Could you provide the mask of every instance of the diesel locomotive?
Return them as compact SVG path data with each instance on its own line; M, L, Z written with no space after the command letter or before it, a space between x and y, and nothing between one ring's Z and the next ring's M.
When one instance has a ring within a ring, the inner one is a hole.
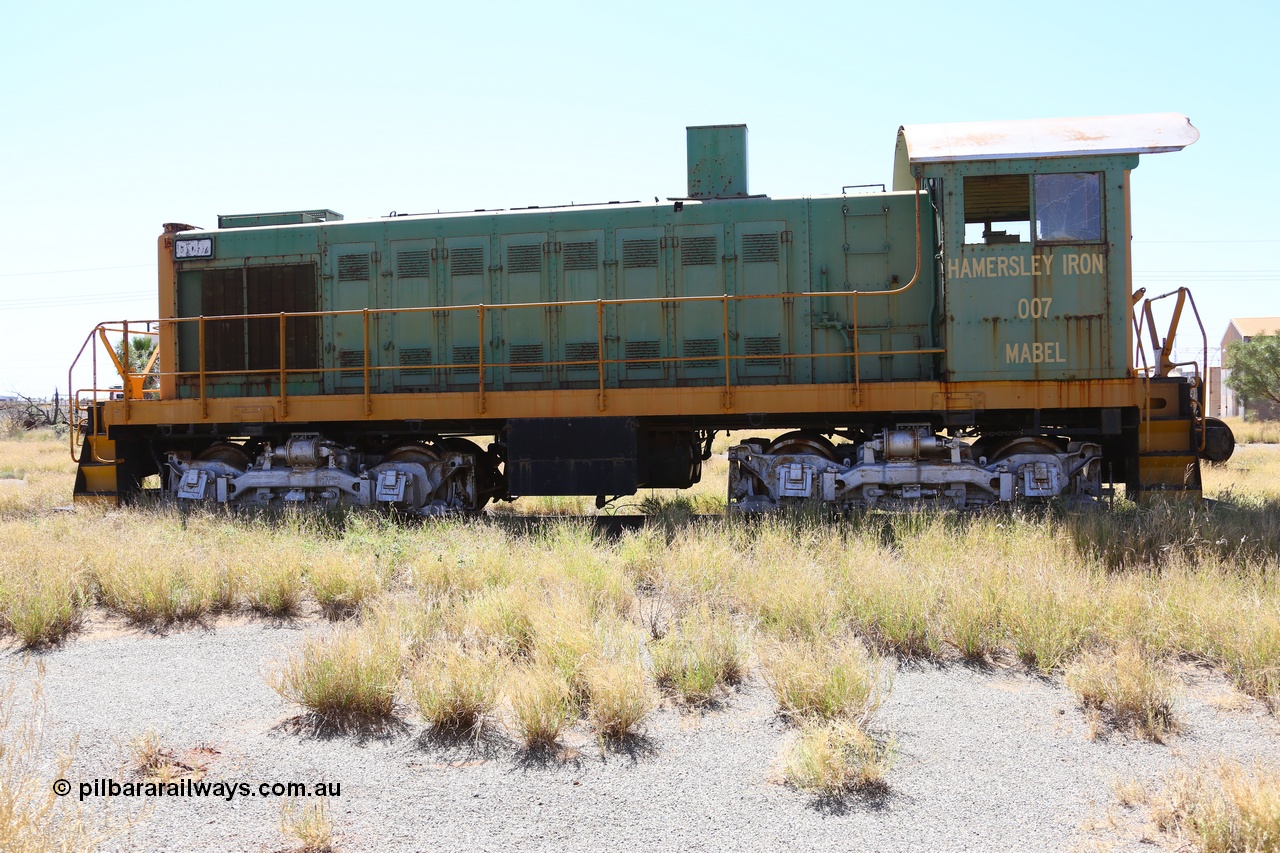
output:
M600 502L644 488L685 488L697 482L717 431L783 433L777 438L747 437L729 449L728 507L749 512L814 500L841 509L932 504L966 509L1025 499L1092 500L1123 484L1128 496L1200 496L1200 460L1225 460L1234 444L1229 429L1203 411L1202 362L1174 362L1172 339L1195 315L1186 290L1149 298L1131 285L1130 180L1142 154L1181 150L1199 135L1184 115L1155 115L906 126L899 129L891 188L845 187L839 195L778 199L749 192L745 125L689 127L687 193L662 200L401 215L354 222L326 209L220 216L214 229L167 223L159 240L159 318L100 324L86 340L68 378L79 410L72 434L76 501L129 501L152 489L180 503L252 506L364 505L420 515L478 511L490 501L529 495L595 495ZM130 363L130 348L112 344L140 333L158 339L150 364Z

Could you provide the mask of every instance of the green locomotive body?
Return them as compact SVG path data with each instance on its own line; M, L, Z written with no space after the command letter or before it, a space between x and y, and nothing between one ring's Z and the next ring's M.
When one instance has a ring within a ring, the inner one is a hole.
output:
M964 507L1028 497L1100 494L1104 475L1134 489L1198 493L1198 455L1223 452L1222 426L1207 424L1196 403L1196 380L1170 375L1167 343L1152 337L1162 358L1148 368L1135 362L1133 301L1128 271L1128 180L1140 153L1182 148L1198 135L1181 116L905 128L900 131L893 191L781 200L748 194L745 126L689 128L688 195L662 201L411 215L351 222L328 210L220 217L217 230L168 225L161 239L159 393L141 391L136 365L124 364L125 398L87 404L77 496L128 498L150 473L178 500L388 504L421 513L477 509L487 501L523 494L624 494L641 487L692 485L715 431L756 427L796 430L778 441L746 441L731 451L730 505L765 510L794 499L869 506L933 499ZM486 450L464 437L497 436Z

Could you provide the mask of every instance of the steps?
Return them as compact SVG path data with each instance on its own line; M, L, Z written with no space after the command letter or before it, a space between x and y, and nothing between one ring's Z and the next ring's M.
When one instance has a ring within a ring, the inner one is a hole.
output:
M1192 418L1155 419L1141 424L1138 429L1139 444L1137 485L1138 493L1134 497L1139 501L1161 495L1168 499L1188 499L1199 500L1202 496L1199 458Z
M78 505L106 504L112 506L118 505L117 466L115 462L98 460L114 460L116 456L115 442L108 440L105 436L85 434L73 495L73 504Z

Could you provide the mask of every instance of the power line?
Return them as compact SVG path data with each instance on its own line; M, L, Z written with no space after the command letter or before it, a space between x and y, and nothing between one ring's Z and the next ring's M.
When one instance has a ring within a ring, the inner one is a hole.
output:
M74 307L80 305L95 305L137 301L144 298L155 296L155 291L133 291L95 297L87 297L75 295L47 297L15 300L0 302L0 310L16 311Z
M136 264L134 265L111 266L91 268L37 271L29 272L0 274L1 278L67 274L125 269L154 268L155 264Z

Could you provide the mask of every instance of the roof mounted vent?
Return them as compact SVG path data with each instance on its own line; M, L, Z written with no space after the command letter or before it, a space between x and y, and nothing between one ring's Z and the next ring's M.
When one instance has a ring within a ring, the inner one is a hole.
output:
M341 221L344 217L330 209L314 210L290 211L250 214L218 215L218 227L222 229L300 224Z
M688 198L693 199L749 198L747 160L747 126L743 124L687 127Z

